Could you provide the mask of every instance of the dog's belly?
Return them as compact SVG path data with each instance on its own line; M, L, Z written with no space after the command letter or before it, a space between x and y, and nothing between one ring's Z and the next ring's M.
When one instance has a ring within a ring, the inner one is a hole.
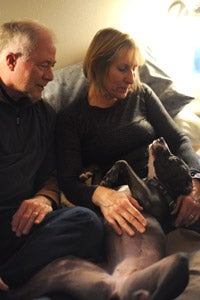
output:
M143 269L162 259L165 255L165 236L161 227L157 220L153 217L145 213L144 215L147 220L147 224L146 233L142 234L136 231L134 236L132 237L123 232L123 236L116 235L112 228L109 227L107 228L106 241L108 260L108 269L111 273L117 271L118 268L123 268L123 264L126 265L126 270L123 270L128 273L127 265L130 266L131 273L133 270L133 265L135 270L135 271ZM127 260L131 260L131 264L127 264ZM132 242L134 238L134 243Z

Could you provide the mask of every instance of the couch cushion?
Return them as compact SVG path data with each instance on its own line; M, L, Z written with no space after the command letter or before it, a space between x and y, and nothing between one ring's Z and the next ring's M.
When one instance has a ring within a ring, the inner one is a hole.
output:
M83 72L82 67L82 63L76 63L78 64L71 65L61 69L56 70L54 73L54 80L48 83L44 90L43 95L44 99L46 99L53 107L57 111L58 111L64 108L78 96L85 91L86 93L88 87Z
M43 96L54 108L57 111L64 108L72 101L78 96L82 93L87 93L88 87L86 80L84 76L82 66L82 62L80 62L55 71L54 74L54 80L48 83L43 92ZM156 61L154 57L152 56L150 51L146 51L146 60L145 64L141 67L139 69L141 80L150 86L158 96L172 117L173 117L188 103L194 98L189 95L187 95L177 90L171 78L158 66Z

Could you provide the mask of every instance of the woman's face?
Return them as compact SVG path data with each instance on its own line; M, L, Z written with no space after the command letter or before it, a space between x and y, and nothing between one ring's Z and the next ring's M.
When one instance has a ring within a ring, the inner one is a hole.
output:
M127 95L130 90L133 83L134 83L135 77L136 66L135 62L134 51L131 49L123 48L119 53L119 54L111 64L109 68L105 79L104 86L108 94L111 98L124 99Z

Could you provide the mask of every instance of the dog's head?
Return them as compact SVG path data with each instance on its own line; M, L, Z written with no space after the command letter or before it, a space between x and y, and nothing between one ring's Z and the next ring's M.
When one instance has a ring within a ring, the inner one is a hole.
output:
M159 181L163 184L171 195L176 198L180 195L185 195L189 194L192 190L192 179L190 173L189 167L187 165L183 160L172 154L163 137L153 141L153 142L149 147L149 165L148 163L149 171L149 177L157 177Z

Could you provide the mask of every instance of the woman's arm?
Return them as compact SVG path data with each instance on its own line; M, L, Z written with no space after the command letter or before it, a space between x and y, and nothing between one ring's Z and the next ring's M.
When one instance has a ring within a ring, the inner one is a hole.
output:
M65 111L58 114L57 120L56 133L56 150L57 156L58 176L58 180L59 186L62 191L67 199L76 205L81 205L90 208L95 208L95 206L91 200L94 192L97 186L93 185L89 186L79 181L79 176L82 172L83 169L82 158L80 139L77 130L76 121L76 115L72 112Z
M122 234L123 229L125 231L130 235L134 235L134 231L135 229L141 232L145 232L146 221L140 212L142 209L135 199L124 193L120 192L100 186L89 186L79 181L78 177L83 167L81 156L82 158L80 138L76 130L75 120L74 122L71 114L65 112L59 114L58 118L56 134L57 146L58 174L58 179L61 189L64 193L67 199L77 205L82 205L91 208L99 207L105 219L113 228L117 234Z
M187 136L179 129L177 125L168 113L159 99L152 90L148 88L146 98L147 116L155 131L158 137L163 136L165 139L172 153L182 158L188 165L193 172L200 172L200 166L198 158L192 147L191 141L188 136Z
M168 114L160 102L156 95L152 92L150 92L150 96L147 100L147 104L149 119L151 123L155 129L158 136L163 136L166 140L172 153L180 157L187 163L190 168L192 177L196 175L194 174L200 172L200 165L199 160L195 152L192 147L191 143L188 137L179 130L177 126L173 120ZM187 227L195 223L199 219L200 215L200 184L199 180L193 178L193 190L190 194L186 196L182 195L177 199L177 204L175 208L172 213L172 215L177 215L175 222L175 227L183 226Z

